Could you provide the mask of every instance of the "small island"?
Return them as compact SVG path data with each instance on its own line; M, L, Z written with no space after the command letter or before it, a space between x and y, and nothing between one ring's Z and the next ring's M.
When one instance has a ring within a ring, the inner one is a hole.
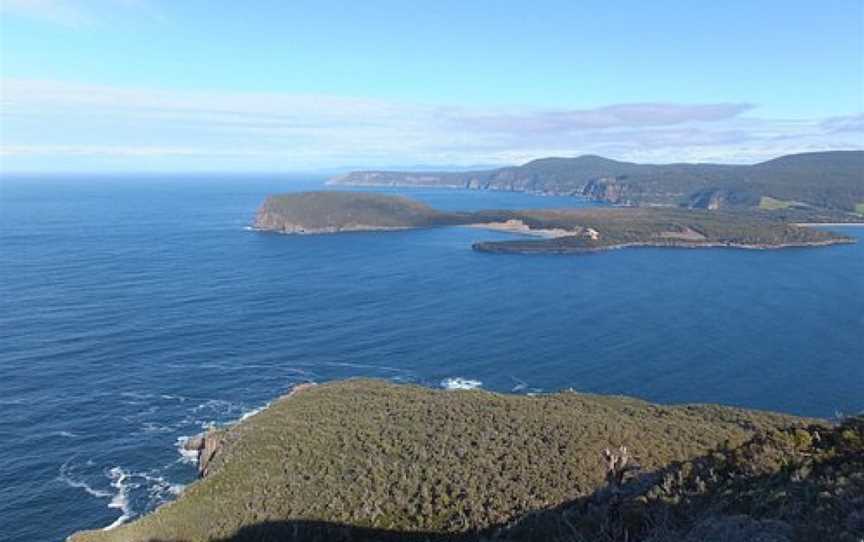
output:
M662 406L631 398L564 392L534 396L498 394L479 390L446 391L374 380L352 380L302 386L257 414L229 427L213 430L196 440L202 478L185 489L177 500L136 521L110 530L73 534L71 542L218 541L414 541L421 542L623 540L639 541L768 540L831 540L855 542L864 530L859 504L864 496L864 418L851 418L838 425L784 415L711 405Z
M295 234L308 234L409 229L459 225L524 234L524 239L475 243L473 247L476 251L499 253L580 253L639 246L692 248L721 247L756 249L821 246L855 242L852 237L799 225L756 211L715 211L678 208L647 208L615 207L518 211L494 210L471 212L442 212L406 197L363 192L320 191L277 195L267 198L256 215L255 226L258 230Z
M443 224L444 215L424 204L404 197L362 192L318 191L275 195L267 197L255 216L254 227L260 230L297 234L314 234L359 231L374 231L429 227Z

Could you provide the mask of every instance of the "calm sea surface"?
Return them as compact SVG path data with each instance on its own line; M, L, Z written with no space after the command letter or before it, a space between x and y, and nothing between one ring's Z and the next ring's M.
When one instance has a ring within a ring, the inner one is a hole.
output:
M178 440L212 425L236 420L301 382L368 376L440 387L476 387L525 394L563 389L631 395L665 403L712 402L825 417L864 410L864 228L842 228L863 241L855 245L777 251L632 249L582 256L480 255L469 248L474 241L507 238L507 234L463 228L321 236L286 236L250 231L247 227L265 194L321 187L321 179L237 176L197 177L0 179L0 538L12 541L60 540L79 528L100 528L135 517L174 497L196 474L176 449ZM586 206L582 200L494 192L394 189L443 209L524 208Z

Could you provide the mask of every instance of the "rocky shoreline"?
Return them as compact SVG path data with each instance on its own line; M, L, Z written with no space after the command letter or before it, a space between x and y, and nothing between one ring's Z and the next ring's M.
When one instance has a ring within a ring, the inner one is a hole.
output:
M245 417L239 421L224 427L212 428L205 432L189 438L181 444L183 451L195 455L195 459L199 478L206 478L211 471L211 467L217 455L226 443L226 435L229 429L249 418ZM315 383L307 383L294 386L290 392L276 399L273 403L287 400L299 393L312 387Z
M204 478L208 473L208 468L212 460L222 445L221 432L219 429L211 429L205 433L200 434L190 438L182 444L182 448L185 452L194 453L199 478Z

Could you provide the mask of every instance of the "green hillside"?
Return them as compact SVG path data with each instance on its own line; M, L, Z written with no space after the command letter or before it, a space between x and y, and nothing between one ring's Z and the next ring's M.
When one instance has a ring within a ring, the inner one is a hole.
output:
M517 240L474 244L475 249L488 252L577 252L629 246L695 247L730 246L742 248L775 248L795 246L818 246L855 241L849 237L778 220L767 212L715 212L675 208L592 208L553 210L495 210L471 212L442 212L405 197L361 192L302 192L267 197L256 215L255 226L261 230L283 233L333 233L351 231L370 231L460 225L472 225L547 238L543 240L527 238Z
M753 165L695 164L640 164L613 160L589 155L572 158L545 158L514 167L462 173L361 171L331 179L331 184L379 186L392 185L456 186L466 188L523 191L567 195L580 195L615 204L680 206L709 209L758 207L764 196L804 208L813 207L854 213L864 202L864 151L832 151L790 155Z
M269 196L258 210L255 220L255 226L260 229L290 233L326 233L330 232L423 227L438 225L443 220L442 214L419 202L398 196L357 192L304 192Z
M808 421L789 416L709 405L660 406L625 397L597 396L568 392L537 396L502 395L483 391L443 391L371 380L350 380L314 386L277 401L260 413L220 433L207 436L219 443L205 478L187 488L178 500L139 520L109 531L95 531L74 535L73 542L247 540L479 540L496 535L503 540L547 540L571 521L587 534L605 526L582 522L568 511L573 506L593 510L586 499L602 499L609 489L608 461L601 452L627 446L631 463L641 465L621 479L642 476L647 481L679 469L679 463L713 457L711 450L735 450L762 431L775 436L785 426L805 427ZM752 460L752 465L768 475L782 471L785 458ZM669 487L677 491L693 470L687 470ZM793 431L790 443L808 440Z

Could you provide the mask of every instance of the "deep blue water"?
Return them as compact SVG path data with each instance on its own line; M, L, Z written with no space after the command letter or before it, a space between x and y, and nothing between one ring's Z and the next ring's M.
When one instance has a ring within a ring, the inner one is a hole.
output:
M776 251L631 249L584 256L512 256L474 253L472 241L505 238L506 234L461 228L322 236L284 236L244 230L266 193L319 187L321 180L255 177L160 177L107 179L3 179L0 188L0 533L10 541L59 540L77 529L102 527L151 510L194 479L194 468L179 456L176 441L211 424L235 420L301 382L370 375L437 386L450 377L476 380L488 389L526 393L571 388L588 392L627 394L665 403L712 402L826 417L864 410L864 244ZM513 208L588 205L580 200L506 193L445 190L397 190L445 209ZM864 228L843 228L848 233L864 240Z

